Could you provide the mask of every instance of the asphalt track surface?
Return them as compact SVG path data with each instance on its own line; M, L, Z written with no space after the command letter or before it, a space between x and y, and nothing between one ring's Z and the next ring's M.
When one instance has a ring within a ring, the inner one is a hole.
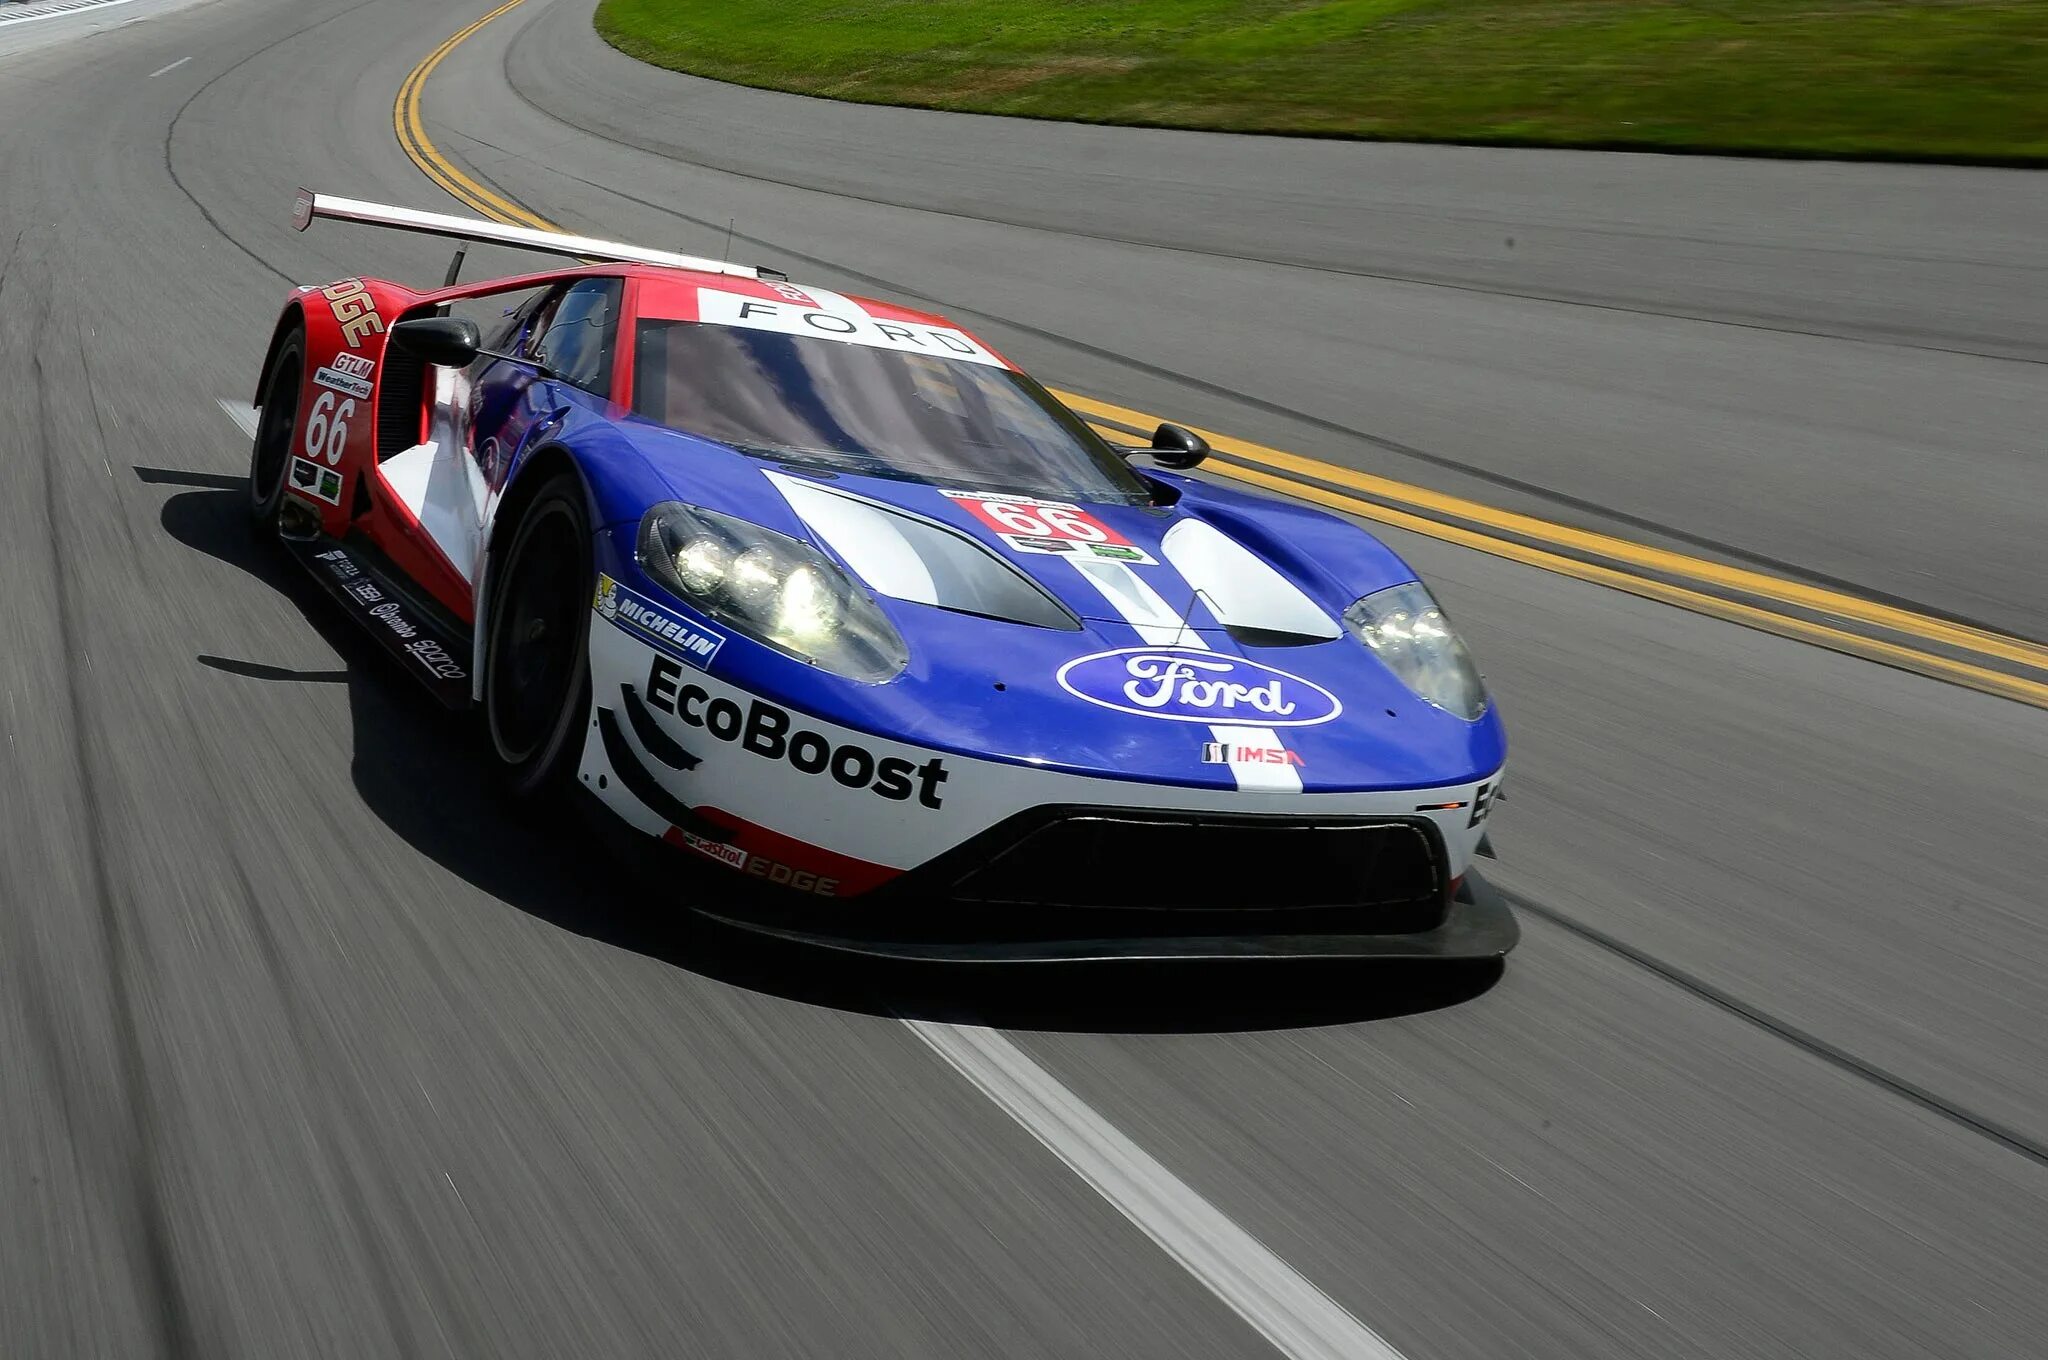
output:
M871 968L749 945L684 913L716 880L629 881L572 826L499 800L475 746L242 529L245 443L216 402L246 400L286 285L368 272L437 279L440 245L286 221L293 186L448 210L392 136L392 99L420 57L491 4L139 2L106 15L0 29L0 564L0 1355L1245 1356L1277 1353L1249 1322L919 1036L998 1033L1096 1117L1406 1357L2037 1357L2048 1334L2047 715L2030 708L1427 540L1389 533L1445 597L1487 667L1516 743L1495 879L1522 905L1526 940L1503 974L1294 967L996 974ZM2010 172L1282 143L1029 125L824 105L700 83L628 63L589 35L587 0L527 0L451 53L424 96L433 139L472 175L558 223L655 245L760 258L827 285L940 303L1058 386L1406 479L1654 541L1648 526L2042 637L2048 180Z

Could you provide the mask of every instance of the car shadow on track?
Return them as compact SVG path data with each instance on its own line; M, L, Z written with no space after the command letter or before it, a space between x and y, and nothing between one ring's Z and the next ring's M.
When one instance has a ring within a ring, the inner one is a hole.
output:
M727 983L801 1002L861 1012L1017 1029L1096 1032L1236 1031L1355 1023L1420 1013L1473 1000L1503 974L1500 962L1307 960L1131 961L1068 964L918 963L871 959L776 940L705 917L694 906L742 916L763 891L592 816L512 798L491 777L490 756L474 721L452 718L390 662L280 549L251 534L242 479L138 467L146 481L194 487L169 497L161 511L162 527L177 542L241 570L288 599L346 664L342 672L294 672L248 658L196 657L194 663L229 674L283 683L340 682L347 686L353 729L352 777L367 806L420 853L507 905L567 930Z

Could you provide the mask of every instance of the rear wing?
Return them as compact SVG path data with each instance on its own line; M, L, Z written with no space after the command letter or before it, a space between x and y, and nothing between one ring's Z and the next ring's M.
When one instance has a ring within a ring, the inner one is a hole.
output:
M784 279L780 271L651 249L633 245L458 216L422 211L317 193L301 187L294 202L292 226L304 232L315 218L349 221L471 242L487 242L575 258L662 266L748 278Z

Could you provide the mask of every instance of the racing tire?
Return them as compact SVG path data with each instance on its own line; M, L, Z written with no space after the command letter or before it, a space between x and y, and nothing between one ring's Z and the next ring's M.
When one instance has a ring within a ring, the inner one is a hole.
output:
M260 414L252 444L248 502L253 523L259 531L275 531L284 494L286 477L293 450L298 406L304 378L304 327L294 326L273 349L262 381Z
M494 563L484 660L483 706L491 743L511 792L522 797L538 795L566 783L580 758L583 725L590 706L588 632L595 581L588 516L579 479L564 473L546 483L523 512L501 562Z

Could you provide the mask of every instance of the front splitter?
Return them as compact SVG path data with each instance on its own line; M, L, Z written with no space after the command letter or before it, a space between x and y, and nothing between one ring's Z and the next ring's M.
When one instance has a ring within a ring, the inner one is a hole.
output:
M876 936L750 917L697 907L697 912L729 926L792 943L866 957L929 962L988 963L1062 963L1136 961L1313 959L1317 960L1374 959L1465 961L1502 959L1520 940L1518 923L1500 893L1474 871L1467 873L1442 923L1431 930L1413 933L1160 935L1038 939L934 940Z

